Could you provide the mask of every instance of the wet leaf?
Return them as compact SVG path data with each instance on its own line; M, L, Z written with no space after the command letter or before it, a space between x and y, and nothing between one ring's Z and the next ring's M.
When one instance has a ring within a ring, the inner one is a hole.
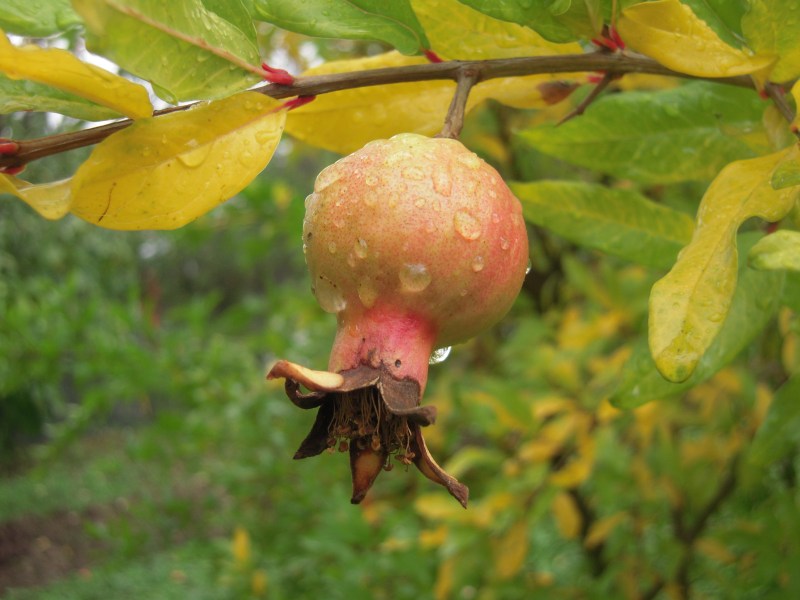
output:
M245 89L260 80L241 65L257 68L260 63L254 28L245 7L239 2L204 2L200 0L174 0L168 3L157 0L73 0L73 5L85 22L89 33L88 42L92 50L109 58L130 72L152 82L158 95L173 104L182 100L215 98Z
M796 2L781 0L750 0L750 9L742 20L742 29L748 43L758 54L776 60L770 75L771 80L781 82L793 79L800 76L800 38L797 34L797 17L799 8Z
M286 132L308 143L343 154L353 152L371 140L385 138L406 131L430 136L441 130L455 87L453 81L427 81L357 88L321 95L312 102L293 111L287 121ZM537 85L556 80L552 74L525 77L496 79L483 82L473 88L467 104L467 111L488 98L494 98L515 106L540 107L548 105ZM424 57L406 57L394 51L379 56L330 62L308 70L303 75L316 75L419 64L427 62Z
M796 132L800 130L800 81L795 82L791 89L791 94L795 103L795 107L799 110L796 110L794 118L791 124L792 129Z
M523 204L523 214L529 222L545 227L577 244L598 250L649 266L668 268L673 264L681 248L690 241L694 225L692 219L687 215L651 201L634 191L613 189L600 185L568 181L540 181L528 183L511 183L511 188Z
M0 72L12 80L28 80L47 85L78 96L111 109L132 118L146 117L152 115L152 109L147 92L144 87L92 65L82 62L68 51L59 49L44 49L37 46L30 45L17 48L10 43L4 33L0 30Z
M671 183L689 180L704 180L713 178L723 166L734 160L752 157L771 149L762 124L763 103L752 90L736 89L718 84L697 82L669 90L629 92L602 97L588 108L585 114L558 127L545 125L525 130L519 134L523 140L541 152L593 170L646 183Z
M751 250L748 255L748 260L751 267L764 270L778 270L782 269L794 271L800 271L800 232L785 230L781 230L762 238Z
M768 221L779 221L793 206L798 196L798 188L774 190L769 183L772 172L787 154L786 150L759 158L734 162L723 169L707 190L698 209L697 224L692 241L682 252L672 270L654 285L650 297L649 342L656 365L664 377L678 383L690 377L698 362L720 330L730 307L737 280L736 232L745 219L759 217Z
M621 511L597 520L591 525L584 541L585 548L594 548L603 543L614 530L628 518L627 513Z
M412 0L413 7L428 36L433 50L442 58L468 60L478 60L527 56L540 56L583 52L578 43L552 43L531 29L511 22L498 20L476 10L457 0Z
M630 47L656 60L673 70L701 77L723 77L755 73L769 67L774 60L772 56L752 56L723 42L711 27L697 16L689 7L677 0L658 0L633 5L623 11L617 23L619 33Z
M0 174L0 193L11 194L24 201L45 218L55 220L63 217L70 211L71 197L70 190L71 180L67 179L51 183L37 185L9 175Z
M71 7L70 0L41 0L34 2L27 0L4 0L0 5L0 27L11 33L24 36L41 37L49 36L79 25L81 20Z
M300 2L293 0L255 0L254 7L257 17L288 30L316 37L383 41L393 46L404 54L411 55L429 47L425 31L411 7L409 0L393 0L389 3L382 0L304 0Z
M268 163L280 139L286 113L277 102L254 92L244 92L222 100L201 104L189 110L140 121L108 138L96 147L88 159L78 170L73 179L72 194L74 199L72 212L89 222L113 229L171 229L180 227L202 215L242 190Z
M682 383L674 383L665 379L656 368L646 340L642 340L634 346L631 356L622 371L622 379L611 397L612 404L618 408L631 409L651 401L676 395L695 386L709 378L739 355L763 329L780 304L784 280L783 273L749 269L743 260L739 270L738 282L729 311L720 331L699 361L692 375ZM746 253L758 237L754 232L739 236L739 248Z
M47 85L25 80L12 80L0 74L0 113L5 114L20 111L36 111L60 113L78 119L93 121L119 118L120 113L90 101L75 94L69 93Z

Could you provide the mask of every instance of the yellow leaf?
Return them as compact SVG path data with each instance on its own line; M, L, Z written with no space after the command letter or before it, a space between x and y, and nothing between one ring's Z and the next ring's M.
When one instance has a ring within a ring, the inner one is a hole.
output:
M795 102L795 107L797 107L794 118L791 124L792 130L796 132L800 129L800 81L796 81L793 85L791 89L791 94Z
M48 85L80 96L98 104L105 106L131 118L151 117L153 109L146 89L142 86L92 65L83 62L66 50L50 48L46 49L31 45L18 48L12 45L0 29L0 72L10 78L29 80Z
M596 521L591 525L584 541L584 546L589 549L593 548L604 542L617 526L627 519L627 513L621 511L600 519Z
M550 474L549 480L552 485L568 489L577 487L585 481L591 473L595 462L595 450L596 446L595 439L588 435L583 437L578 446L578 455L574 458L563 468Z
M266 594L268 580L266 572L259 569L254 572L251 579L251 589L255 597L262 597Z
M678 0L659 0L632 5L623 11L617 23L619 33L630 47L656 60L673 70L701 77L723 77L756 73L769 68L774 61L773 56L752 56L723 42L712 29L687 6Z
M421 548L426 549L437 548L442 545L447 539L449 532L448 527L441 525L434 529L421 531L419 535L419 544Z
M232 552L236 565L241 568L249 563L251 555L250 542L250 538L247 530L238 525L235 529L232 544Z
M292 111L286 123L287 133L310 144L343 154L348 154L376 139L384 139L405 131L432 136L441 130L456 84L449 80L401 83L349 89L318 96L313 102ZM482 82L473 87L466 106L467 113L481 102L491 98L512 106L522 108L544 107L553 102L551 84L565 79L566 75L545 74L522 77L499 78ZM303 72L304 76L319 75L422 64L427 60L422 57L409 57L394 51L377 56L329 62Z
M737 278L736 232L743 221L755 216L771 222L778 221L789 212L798 196L798 185L775 191L770 183L772 173L783 160L796 154L796 146L767 156L734 162L726 166L714 180L703 197L697 215L697 225L690 243L681 252L671 271L653 286L650 297L649 332L650 350L660 373L670 381L681 382L689 377L719 331L729 310Z
M494 556L494 571L500 579L509 579L518 573L524 564L528 551L529 544L527 520L522 519L511 526L500 539L496 541Z
M725 545L718 541L710 538L701 538L695 541L695 548L701 553L712 559L725 564L730 564L736 561L736 555L728 549Z
M69 212L71 203L71 196L70 192L71 180L67 179L50 183L36 185L9 175L0 174L0 193L7 193L15 196L27 203L43 217L54 220L62 217Z
M434 51L443 58L466 60L478 60L527 56L542 56L558 54L579 54L584 52L578 43L554 43L546 40L532 29L513 23L493 18L476 10L457 0L412 0L412 7L424 29Z
M73 177L73 213L92 223L113 229L129 230L178 228L206 213L244 188L268 163L280 139L286 114L277 102L254 92L244 92L221 100L200 104L189 110L138 121L99 144Z
M451 596L451 592L454 584L455 574L455 570L457 563L457 557L451 556L442 562L439 567L434 588L434 596L436 600L448 600Z
M574 539L579 535L582 523L582 517L573 498L567 492L559 492L553 499L551 507L556 523L561 534L566 539Z

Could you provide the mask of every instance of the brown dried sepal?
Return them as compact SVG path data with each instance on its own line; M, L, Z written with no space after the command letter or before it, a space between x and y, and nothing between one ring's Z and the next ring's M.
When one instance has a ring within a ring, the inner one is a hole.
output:
M426 477L443 486L466 508L468 497L468 488L446 473L430 455L421 432L421 427L434 424L437 410L431 406L420 406L420 385L411 378L397 380L382 364L377 367L365 365L339 373L312 370L287 361L278 361L267 375L267 379L284 378L286 394L294 404L303 409L319 408L313 426L293 457L299 459L317 455L327 450L349 450L353 486L352 503L357 504L363 500L381 470L392 470L391 457L406 465L414 464ZM307 393L301 392L301 386L307 389Z

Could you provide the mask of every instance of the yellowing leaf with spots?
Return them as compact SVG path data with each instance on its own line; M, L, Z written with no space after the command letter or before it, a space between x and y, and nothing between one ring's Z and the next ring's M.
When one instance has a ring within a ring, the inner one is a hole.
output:
M275 101L255 92L244 92L224 99L201 104L186 111L138 121L99 144L74 176L72 185L73 213L90 222L107 228L129 230L178 228L204 214L240 191L267 165L280 139L286 111Z
M546 40L532 29L510 22L498 20L476 10L457 0L412 0L412 6L429 39L432 49L444 59L478 60L527 56L542 56L558 54L578 54L583 52L579 43L556 43Z
M798 36L797 21L799 8L797 3L789 0L749 0L749 9L742 19L742 31L749 45L759 54L775 58L775 63L769 77L774 81L783 82L800 77L800 36Z
M13 195L24 201L34 209L43 217L50 219L59 219L69 212L71 202L70 187L71 181L67 179L56 182L36 185L9 175L0 174L0 194L5 193Z
M287 133L310 144L344 154L351 153L374 139L388 138L405 131L433 136L441 130L456 85L452 80L403 83L350 89L321 95L312 102L295 110L289 115L286 125ZM467 112L484 100L491 98L517 108L534 108L548 106L575 87L570 82L551 74L512 78L499 78L479 83L471 91L466 108ZM426 63L426 58L404 56L396 51L372 57L329 62L304 72L304 76L339 73L422 64Z
M689 7L678 0L659 0L654 2L643 2L629 7L622 12L617 24L619 33L630 47L654 59L673 70L700 77L723 77L756 73L768 69L775 59L771 56L752 56L723 42L710 26L697 17Z
M778 221L789 212L799 195L800 187L794 186L776 190L770 183L774 170L798 151L793 147L767 156L731 163L722 170L705 193L698 210L696 228L691 242L683 249L671 271L653 286L650 297L649 326L649 347L659 372L670 381L681 382L689 378L721 328L729 311L737 281L737 262L736 231L747 218L758 217L771 222Z
M51 48L46 49L31 45L14 47L0 29L0 73L14 80L26 80L48 85L63 91L74 94L98 104L112 109L131 118L140 118L152 115L152 108L147 91L144 87L92 65L83 62L66 50Z

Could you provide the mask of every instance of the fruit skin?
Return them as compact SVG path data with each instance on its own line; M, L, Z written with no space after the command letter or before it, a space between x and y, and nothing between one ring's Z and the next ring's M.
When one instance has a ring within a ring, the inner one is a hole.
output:
M420 429L435 422L435 407L420 405L427 379L429 355L436 348L463 342L498 321L509 309L522 284L528 263L527 236L520 205L496 171L455 140L402 134L387 140L374 141L321 172L307 201L302 241L315 295L322 308L337 315L338 326L327 371L315 371L281 359L269 370L268 379L284 378L287 396L301 409L318 409L314 424L294 456L302 459L336 448L349 452L353 486L352 503L361 502L381 470L391 470L393 457L405 466L413 462L425 476L444 487L466 508L469 489L445 472L430 455Z
M400 133L389 140L374 141L319 173L313 193L306 200L307 211L302 234L313 290L324 309L337 314L339 326L328 369L335 372L356 367L372 352L398 377L410 376L425 386L428 357L433 349L463 342L497 322L508 311L522 285L528 261L528 244L521 206L495 170L456 140Z

